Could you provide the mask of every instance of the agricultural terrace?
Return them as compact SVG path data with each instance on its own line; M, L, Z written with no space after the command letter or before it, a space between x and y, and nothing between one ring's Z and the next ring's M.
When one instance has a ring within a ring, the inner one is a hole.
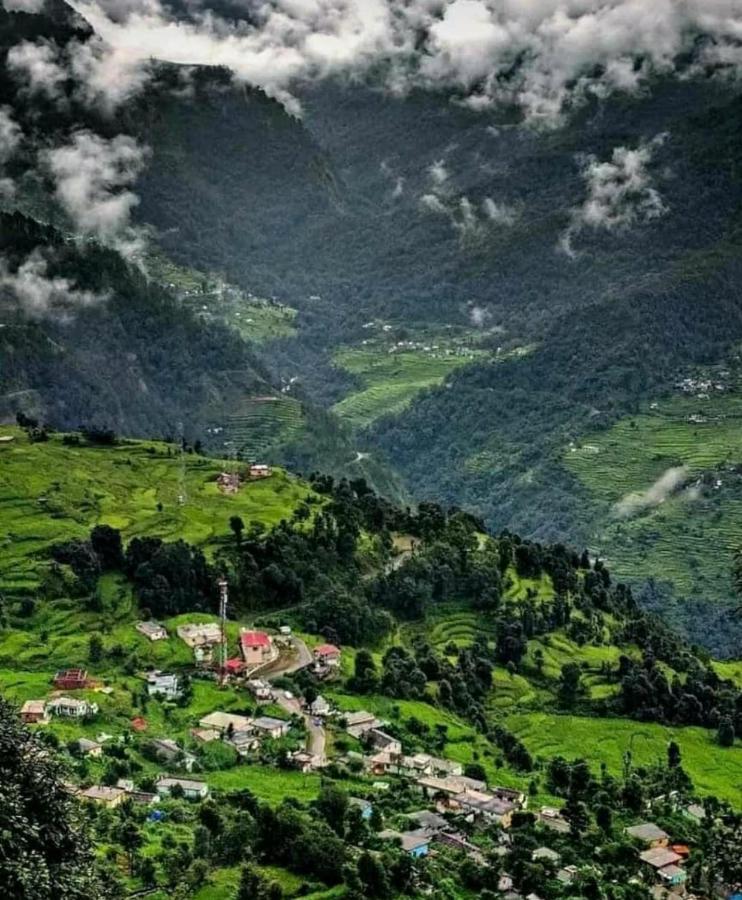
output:
M742 479L736 470L742 444L742 396L723 394L706 399L685 396L659 401L642 414L620 420L607 431L595 433L568 449L564 458L567 468L581 480L597 503L592 542L597 553L605 557L618 577L657 577L674 582L680 592L727 600L731 591L730 574L732 553L742 541Z
M296 332L295 324L296 310L275 301L258 297L227 282L218 275L180 266L159 252L149 252L143 261L151 277L177 293L179 299L204 321L220 321L232 328L246 341L261 344L280 338L293 336Z
M304 426L304 415L299 400L281 395L246 398L241 404L239 409L227 419L223 436L241 457L256 459L265 457L276 444L289 442L300 433Z
M507 358L508 353L495 354L481 346L484 333L452 328L435 332L385 326L380 323L368 323L369 335L359 346L342 348L334 355L334 364L357 377L359 388L335 404L333 411L356 428L366 428L381 416L399 414L422 390L442 384L448 374L458 368L476 361Z
M0 516L3 522L3 533L0 537L0 580L8 593L28 591L38 582L40 566L51 545L71 539L85 538L95 524L108 524L121 530L126 541L141 534L172 540L181 538L208 551L229 537L229 518L234 515L271 526L290 516L298 504L312 492L302 481L277 468L269 479L245 483L236 494L228 495L220 490L215 480L226 463L192 454L178 454L166 443L124 440L112 447L66 446L61 435L52 435L49 441L33 445L19 429L3 427L0 434L15 438L11 443L0 443Z

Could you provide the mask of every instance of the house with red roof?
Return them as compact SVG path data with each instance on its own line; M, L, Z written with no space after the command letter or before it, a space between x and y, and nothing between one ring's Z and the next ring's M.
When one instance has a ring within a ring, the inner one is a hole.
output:
M238 657L234 657L227 660L225 664L225 667L227 674L235 676L241 674L245 666L244 661Z
M316 664L322 667L336 667L340 665L341 652L339 648L331 644L324 644L315 648L313 652L314 659Z
M277 657L278 653L270 636L264 632L260 631L247 630L241 632L240 639L240 644L245 663L248 667L252 667L262 665L271 661Z

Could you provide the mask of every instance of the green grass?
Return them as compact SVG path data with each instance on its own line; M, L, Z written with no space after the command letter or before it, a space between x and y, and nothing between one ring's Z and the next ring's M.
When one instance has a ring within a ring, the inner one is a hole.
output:
M723 662L715 661L711 664L721 678L728 679L735 683L742 690L742 660Z
M742 396L725 394L705 400L680 396L658 402L657 408L621 420L608 430L591 435L565 453L565 465L586 486L597 503L594 519L593 548L607 558L613 572L620 577L656 577L672 581L683 595L695 595L714 600L728 600L731 595L731 554L742 541L742 478L729 468L742 460ZM686 466L687 486L668 497L663 503L622 515L620 501L647 490L670 468ZM712 482L700 489L693 484L706 473ZM700 415L704 421L689 421L689 417ZM713 482L718 478L722 483L717 487Z
M240 515L245 522L259 521L270 527L288 516L309 491L305 484L277 469L271 478L246 484L236 495L226 495L219 490L215 480L224 463L195 455L177 456L166 444L128 440L109 448L67 447L58 434L45 443L31 444L18 429L2 427L0 433L16 435L13 443L0 445L0 518L4 527L0 539L0 579L7 594L32 590L38 581L40 569L52 544L71 539L86 537L94 524L105 523L120 529L126 541L137 535L152 535L168 540L182 538L209 551L230 537L228 523L231 515Z
M424 346L392 352L391 340L371 339L366 346L341 349L334 357L335 365L358 377L361 387L333 406L334 412L357 428L364 428L381 416L401 413L422 390L441 384L450 372L475 360L486 358L489 354L468 344L456 343L444 338L436 340L433 336Z
M714 741L713 732L694 727L674 728L617 718L603 719L530 712L511 714L504 722L523 741L531 753L546 760L556 755L562 755L570 759L581 757L587 759L596 772L604 762L611 773L619 775L622 770L622 758L634 734L633 754L635 765L647 765L666 758L667 743L672 739L679 743L685 768L699 791L726 799L739 808L742 804L742 743L738 740L734 748L722 748Z

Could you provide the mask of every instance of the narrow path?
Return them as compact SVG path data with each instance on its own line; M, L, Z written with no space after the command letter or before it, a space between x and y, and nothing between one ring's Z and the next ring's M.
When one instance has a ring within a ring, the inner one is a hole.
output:
M304 711L298 699L294 697L286 697L285 692L278 690L276 703L289 714L301 716L304 720L307 732L307 738L306 749L322 763L325 762L326 735L324 727L320 724L315 724L314 718L308 713ZM300 670L310 665L313 661L313 657L304 641L293 636L290 640L296 653L292 659L265 676L268 681Z

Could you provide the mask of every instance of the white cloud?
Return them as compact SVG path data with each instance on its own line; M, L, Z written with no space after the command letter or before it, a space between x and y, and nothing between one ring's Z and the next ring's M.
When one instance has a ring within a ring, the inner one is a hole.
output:
M658 506L679 489L688 479L689 471L686 466L668 468L646 491L630 493L623 498L614 506L614 514L620 517L630 517Z
M513 225L516 219L516 214L513 208L503 203L498 203L488 196L482 202L483 213L489 221L495 224L503 226L509 226Z
M587 195L581 206L573 211L571 223L560 239L560 247L568 256L574 256L573 239L585 228L611 230L627 228L633 225L646 223L663 215L667 209L662 197L655 187L648 167L652 160L653 153L668 137L662 133L649 142L644 142L634 149L621 146L614 149L610 160L601 162L593 156L587 157L583 166L582 175L586 183Z
M47 41L32 42L24 41L10 48L7 58L7 66L17 79L22 82L29 94L43 94L49 97L58 97L61 86L67 77L65 69L59 64L57 48Z
M79 99L92 105L98 106L111 115L116 108L136 94L146 85L150 77L150 61L138 58L126 50L115 46L110 46L97 35L82 43L72 41L69 51L69 69L77 84L77 92Z
M90 292L77 290L72 282L60 276L51 277L47 276L48 262L39 249L30 254L15 272L11 272L5 260L0 259L0 290L31 319L53 318L64 320L69 319L78 309L102 302L106 298Z
M86 130L75 134L69 143L45 152L42 158L56 181L56 197L75 225L82 233L94 236L102 242L116 247L127 256L137 248L137 236L130 225L130 213L140 199L128 188L144 165L147 151L129 136L120 135L108 141Z
M437 160L430 165L427 170L431 181L433 185L433 189L437 192L447 184L449 178L449 174L444 162L444 160Z
M8 12L23 12L32 14L36 14L42 11L45 0L3 0L3 5Z
M20 128L13 118L11 109L7 107L0 107L0 165L3 165L9 161L18 149L22 139L22 132Z
M450 212L447 206L434 194L426 194L421 196L420 201L421 206L431 212L436 214L449 216Z
M742 37L742 8L739 0L265 0L251 5L252 22L228 23L194 3L195 15L188 21L174 22L160 0L73 0L74 5L116 51L119 70L128 74L154 57L177 62L228 66L240 80L262 87L298 114L300 107L290 90L299 81L335 73L350 74L384 71L387 88L397 92L419 87L447 90L460 102L478 110L503 100L517 103L533 121L557 122L566 107L589 94L638 90L651 74L673 71L679 53L694 49L698 34L714 39L702 48L699 62L742 67L738 44Z

